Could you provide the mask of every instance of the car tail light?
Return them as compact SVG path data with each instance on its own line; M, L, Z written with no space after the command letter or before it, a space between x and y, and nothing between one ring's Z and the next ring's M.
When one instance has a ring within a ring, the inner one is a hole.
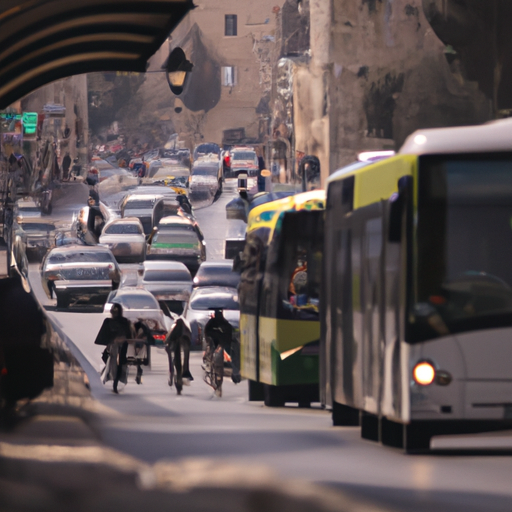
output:
M165 341L167 335L159 333L156 333L152 335L155 340L161 341Z
M436 375L436 371L432 363L428 361L421 361L414 366L413 373L413 378L416 383L423 386L427 386L433 383L435 379Z

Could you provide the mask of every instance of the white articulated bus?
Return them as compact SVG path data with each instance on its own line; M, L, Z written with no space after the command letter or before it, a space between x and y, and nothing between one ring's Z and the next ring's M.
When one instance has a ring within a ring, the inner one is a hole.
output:
M406 141L398 155L375 163L354 165L336 172L328 179L321 307L321 400L332 409L334 425L361 424L362 436L410 451L435 449L435 435L480 432L512 428L512 119L492 122L481 126L434 129L415 132Z

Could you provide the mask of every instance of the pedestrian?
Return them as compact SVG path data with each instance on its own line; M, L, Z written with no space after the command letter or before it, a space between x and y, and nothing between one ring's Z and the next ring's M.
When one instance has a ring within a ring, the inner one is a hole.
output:
M69 152L66 152L62 162L62 168L63 180L67 181L69 178L69 172L71 165L71 158Z
M258 160L258 171L257 184L258 192L264 192L265 190L265 178L261 173L265 168L265 162L262 153L262 149L258 147L256 149Z
M114 303L111 309L111 318L105 319L95 340L95 344L106 347L102 355L102 359L106 366L103 370L103 384L112 379L114 393L118 393L118 382L127 383L127 362L126 355L128 347L128 340L134 338L134 330L129 320L123 317L123 309L120 304Z

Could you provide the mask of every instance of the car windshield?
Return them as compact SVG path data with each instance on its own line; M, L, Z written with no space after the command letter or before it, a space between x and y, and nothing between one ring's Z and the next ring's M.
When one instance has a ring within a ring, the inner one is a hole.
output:
M483 156L473 155L469 157L423 157L420 161L419 181L417 243L417 285L416 298L411 305L412 311L409 337L412 342L463 331L512 325L512 267L509 256L512 252L512 158L508 156Z
M192 169L192 175L195 176L212 176L216 177L218 172L218 167L216 166L197 166Z
M151 295L133 294L122 294L116 296L112 301L113 303L117 303L122 305L124 309L131 310L158 310L159 308L158 303L155 298Z
M146 199L130 200L126 203L125 208L126 210L141 209L152 209L156 201L155 197L150 199Z
M169 178L167 177L175 178L179 178L188 177L190 173L189 173L188 169L181 167L160 167L157 171L153 176L153 178Z
M22 225L21 223L21 228L25 231L50 231L55 230L55 226L53 224L39 223L23 223Z
M190 244L197 245L199 242L197 235L193 230L190 230L185 227L185 229L174 229L170 230L160 231L154 236L153 240L152 245L165 244L175 245L184 244Z
M232 159L235 160L255 160L256 156L254 152L248 151L237 151L232 153Z
M49 263L53 264L64 263L111 263L113 260L111 254L103 251L91 252L70 251L68 252L60 252L52 253L49 258Z
M120 223L116 223L108 227L105 232L107 234L141 234L142 231L139 225L135 224Z
M236 310L240 310L238 295L235 289L231 290L213 290L204 289L200 290L197 290L192 296L190 300L190 308L194 310L211 310L215 309Z
M171 281L190 282L191 278L190 273L185 269L181 270L171 269L149 269L144 272L143 280L148 282L163 281Z
M217 286L222 285L236 288L238 286L240 279L240 274L232 271L230 267L225 267L201 266L198 271L194 279L194 283L198 286Z
M197 146L194 150L194 159L197 159L198 157L210 154L220 155L220 149L218 145L213 143L207 143Z

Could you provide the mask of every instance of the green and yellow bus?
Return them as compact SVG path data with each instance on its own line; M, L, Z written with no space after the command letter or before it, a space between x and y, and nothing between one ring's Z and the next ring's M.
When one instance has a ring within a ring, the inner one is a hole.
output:
M311 402L319 400L318 389L319 376L318 353L320 331L319 310L325 195L323 189L291 196L254 207L248 215L247 240L242 257L239 293L240 305L241 375L249 380L249 400L264 400L267 406L282 406L288 401L298 402L300 406L309 406Z

